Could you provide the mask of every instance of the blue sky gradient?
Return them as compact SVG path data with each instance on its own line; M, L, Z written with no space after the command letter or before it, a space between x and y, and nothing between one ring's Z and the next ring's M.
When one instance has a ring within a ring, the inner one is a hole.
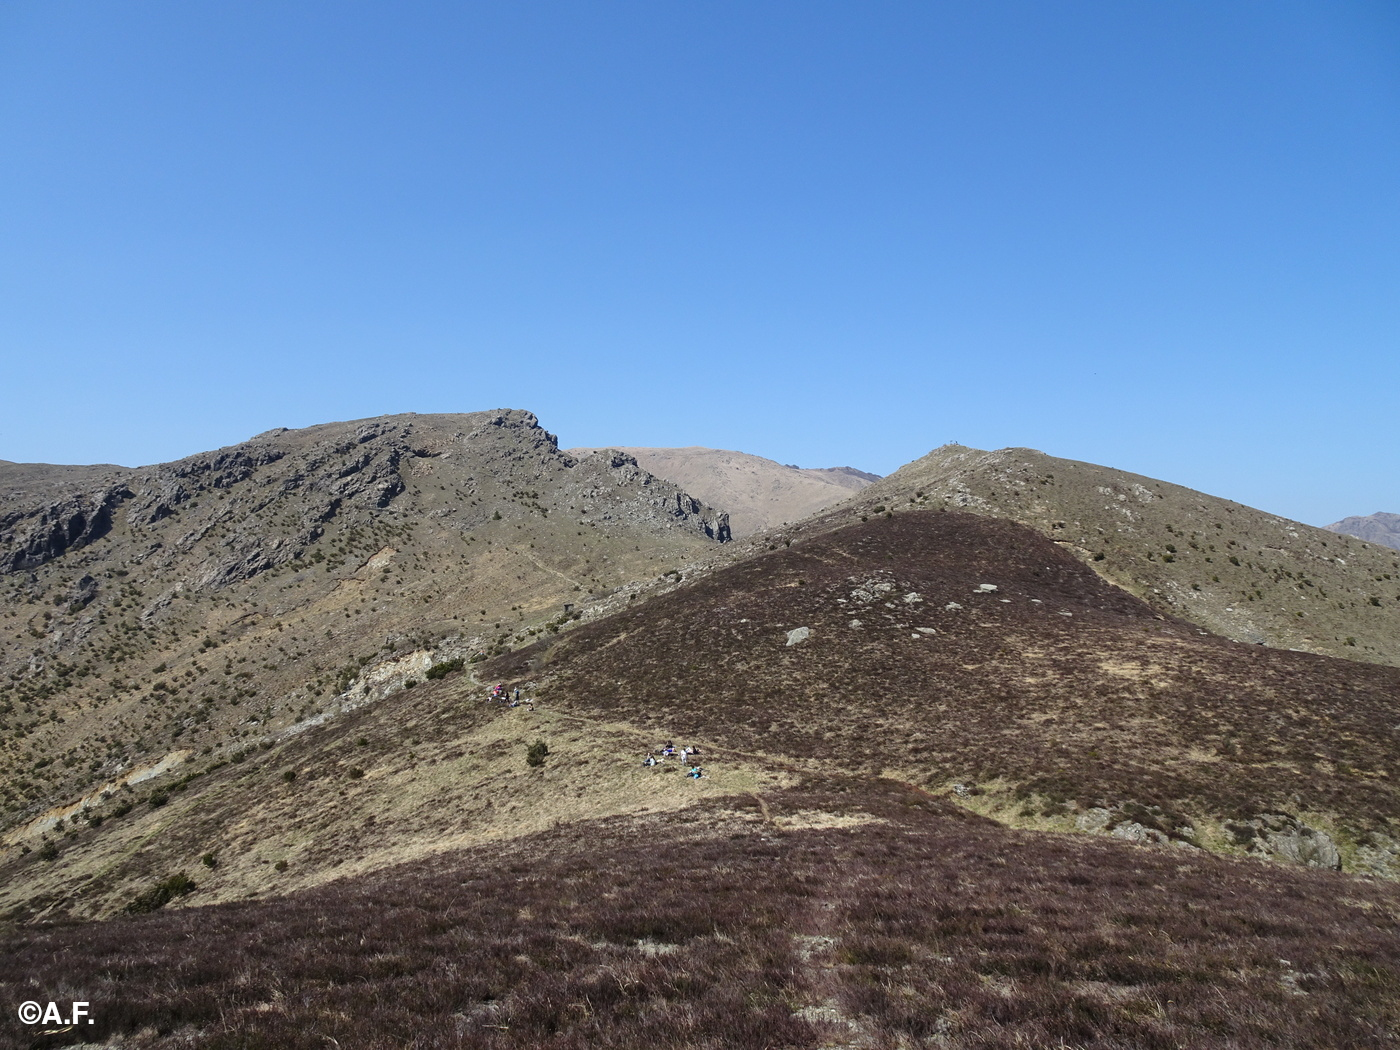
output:
M236 442L265 429L398 412L529 408L568 445L711 445L811 466L848 464L884 473L948 440L989 448L1018 444L1149 474L1317 524L1400 505L1400 7L1390 2L715 2L437 3L10 0L0 13L0 459L146 464Z

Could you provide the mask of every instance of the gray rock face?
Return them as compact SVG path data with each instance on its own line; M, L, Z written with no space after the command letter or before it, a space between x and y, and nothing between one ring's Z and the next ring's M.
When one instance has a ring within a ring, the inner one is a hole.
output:
M0 574L35 568L59 557L68 550L83 547L107 534L112 525L114 512L133 495L123 484L114 484L93 491L56 495L50 499L8 507L0 515Z
M1341 870L1341 859L1335 843L1326 833L1308 826L1290 816L1282 814L1262 814L1248 821L1226 823L1225 828L1231 833L1236 843L1255 855L1266 856L1305 866Z

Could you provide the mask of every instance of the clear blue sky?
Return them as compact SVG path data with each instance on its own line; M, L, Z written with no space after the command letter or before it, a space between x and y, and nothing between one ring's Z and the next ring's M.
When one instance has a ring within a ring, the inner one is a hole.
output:
M1400 5L1380 2L820 2L609 2L264 2L8 0L0 6L0 459L145 464L229 444L269 428L397 412L529 408L566 444L711 445L811 466L849 464L884 473L950 439L981 447L1025 445L1169 479L1317 524L1400 505Z

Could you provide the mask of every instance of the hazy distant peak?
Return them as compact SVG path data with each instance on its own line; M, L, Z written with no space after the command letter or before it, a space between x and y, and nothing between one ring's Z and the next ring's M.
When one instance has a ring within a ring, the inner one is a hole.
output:
M787 522L795 522L844 500L877 480L881 476L849 467L803 468L742 452L693 446L682 448L619 448L612 451L633 456L641 469L663 478L710 504L729 513L733 534L738 537L764 531ZM568 454L582 459L603 450L594 448L568 449Z
M1348 535L1370 542L1400 550L1400 514L1377 512L1367 516L1352 516L1323 527L1331 532Z

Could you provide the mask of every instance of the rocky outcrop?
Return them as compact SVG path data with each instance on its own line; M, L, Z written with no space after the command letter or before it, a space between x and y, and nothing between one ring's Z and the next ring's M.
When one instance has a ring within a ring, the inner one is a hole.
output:
M1340 854L1335 843L1326 833L1310 827L1293 817L1283 814L1261 814L1247 821L1228 822L1224 827L1233 837L1236 845L1255 855L1269 857L1304 866L1340 870L1342 866Z
M95 492L70 494L34 505L13 509L0 516L0 572L7 573L32 569L62 556L66 551L83 547L106 535L111 528L116 510L133 495L123 484L109 486Z

